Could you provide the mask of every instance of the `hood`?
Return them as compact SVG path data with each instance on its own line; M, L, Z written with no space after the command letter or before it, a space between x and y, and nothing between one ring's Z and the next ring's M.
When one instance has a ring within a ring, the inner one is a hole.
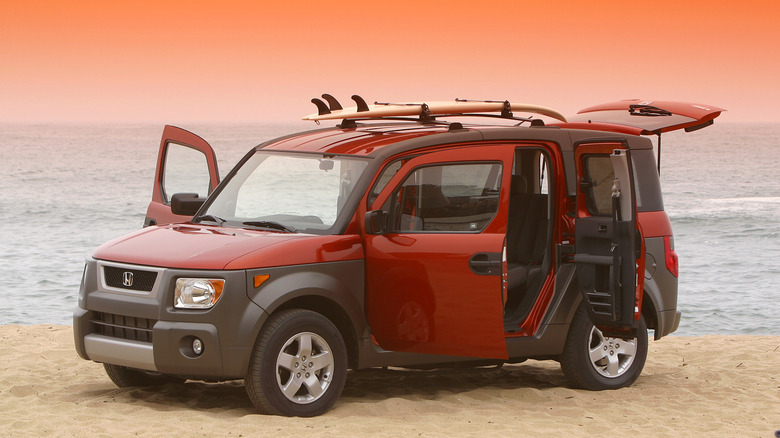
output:
M283 233L190 224L171 224L163 226L149 227L107 242L96 249L93 256L97 259L125 263L172 268L218 270L280 266L362 258L362 247L359 236L324 236L307 234Z

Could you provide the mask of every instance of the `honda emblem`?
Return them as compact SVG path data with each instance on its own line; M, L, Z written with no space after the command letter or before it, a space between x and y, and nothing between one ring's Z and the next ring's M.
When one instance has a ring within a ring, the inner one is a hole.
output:
M124 271L126 272L123 272L123 286L128 287L132 287L133 283L133 273L128 271Z

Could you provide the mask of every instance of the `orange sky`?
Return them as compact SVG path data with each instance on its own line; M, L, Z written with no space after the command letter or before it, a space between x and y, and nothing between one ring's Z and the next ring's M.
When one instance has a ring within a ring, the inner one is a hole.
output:
M289 1L267 5L260 1L87 1L42 1L0 0L0 123L8 121L115 121L164 123L199 122L292 122L316 109L308 100L326 91L348 103L350 94L359 93L368 100L411 101L463 98L502 99L552 106L567 115L595 103L627 98L684 100L728 108L721 121L780 122L780 2L775 0L707 1L658 0L650 1L405 1Z

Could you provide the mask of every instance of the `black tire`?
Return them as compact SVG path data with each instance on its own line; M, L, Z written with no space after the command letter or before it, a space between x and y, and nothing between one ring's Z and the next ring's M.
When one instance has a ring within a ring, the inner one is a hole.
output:
M117 365L108 364L104 364L105 371L114 384L121 388L131 387L158 386L171 383L183 383L185 379L172 376L136 370Z
M640 320L636 338L629 340L617 338L605 338L598 329L594 327L584 306L580 306L572 321L564 351L560 361L563 371L574 387L590 390L601 390L616 389L629 386L634 383L641 373L647 356L648 344L647 328L643 316Z
M331 321L320 314L302 309L290 309L273 315L262 329L256 342L245 381L246 390L255 407L262 413L275 415L309 417L319 415L330 409L339 397L346 381L347 363L346 347L340 332Z

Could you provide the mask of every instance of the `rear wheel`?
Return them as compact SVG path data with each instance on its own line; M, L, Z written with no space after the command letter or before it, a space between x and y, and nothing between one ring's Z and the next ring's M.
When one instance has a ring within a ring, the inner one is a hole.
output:
M328 319L318 313L301 309L285 310L272 317L261 332L256 343L245 382L247 393L258 410L266 414L307 417L322 414L332 407L342 392L346 380L347 362L346 348L340 332Z
M114 384L121 388L129 387L158 386L170 383L183 383L185 379L167 375L131 369L126 367L110 364L104 364L104 368L107 374Z
M592 390L615 389L631 385L640 375L647 357L648 341L647 329L643 316L640 321L636 338L632 339L605 337L600 330L593 325L585 307L581 305L572 321L564 353L561 357L561 366L566 376L575 387Z

